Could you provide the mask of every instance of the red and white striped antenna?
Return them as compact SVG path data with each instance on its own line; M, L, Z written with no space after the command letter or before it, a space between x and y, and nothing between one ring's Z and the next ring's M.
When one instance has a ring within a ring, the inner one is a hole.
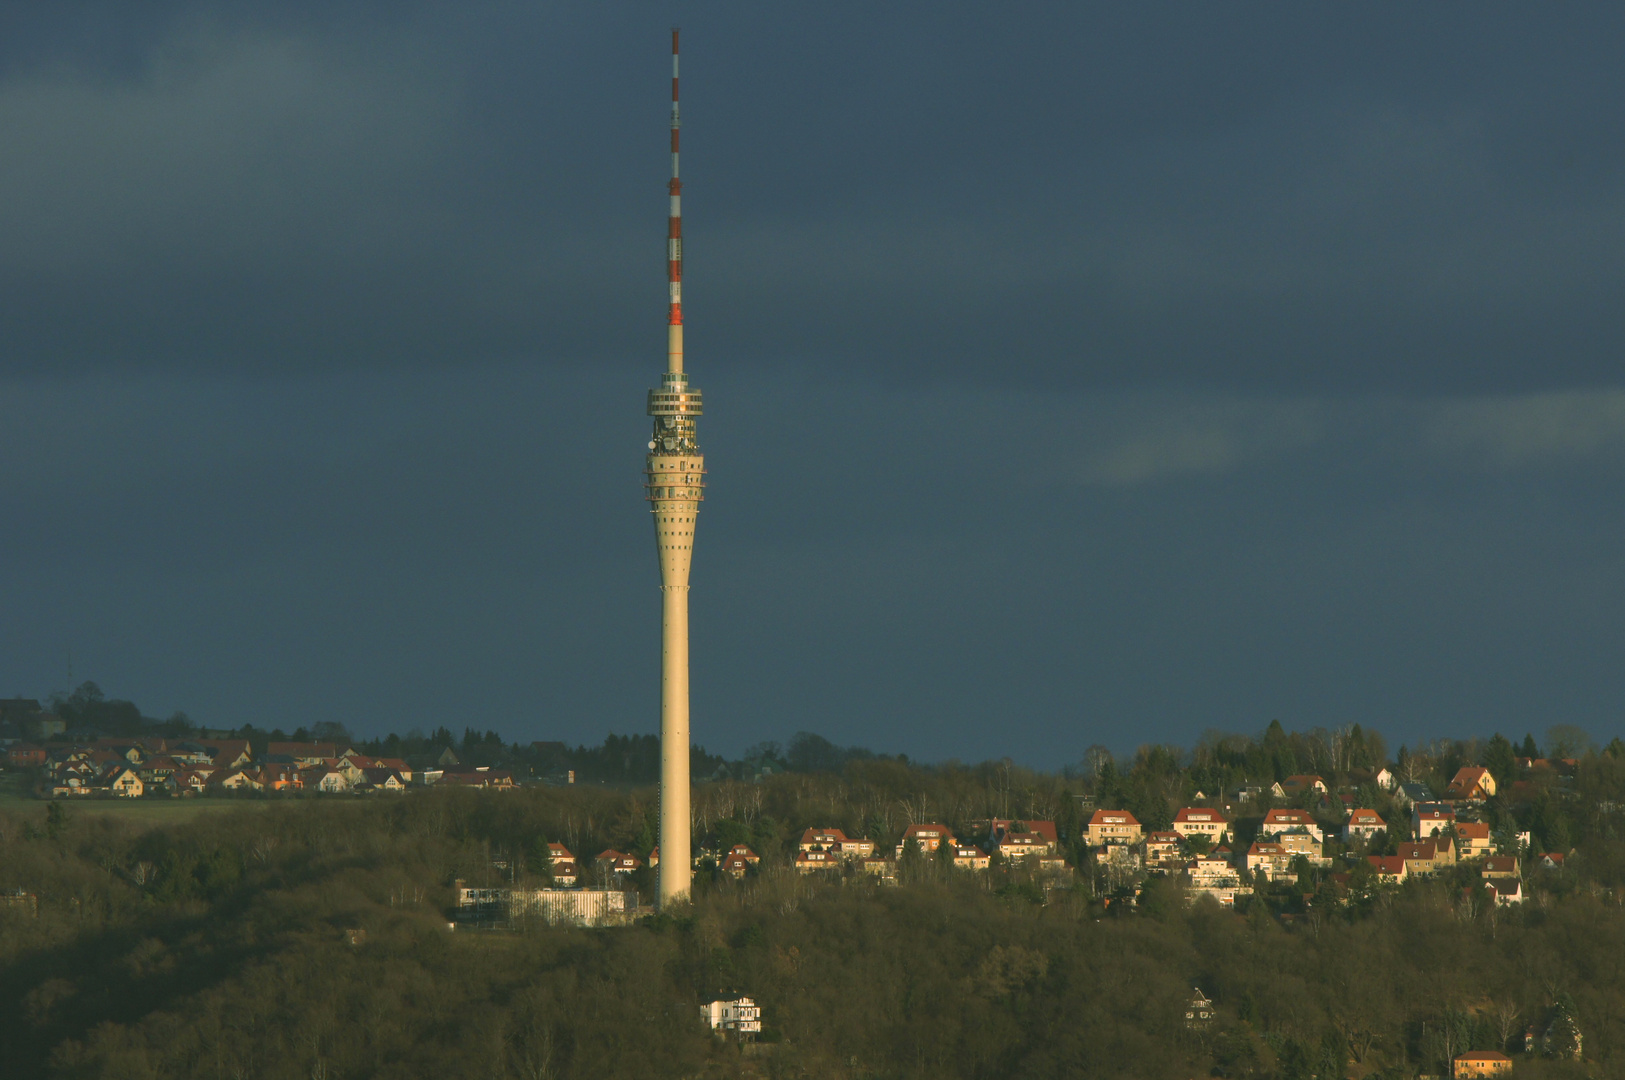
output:
M671 178L669 182L669 212L667 258L669 299L668 372L675 375L683 372L682 308L681 299L682 265L681 184L679 170L679 144L680 124L679 101L679 29L674 27L672 31L672 102L670 124L671 162Z

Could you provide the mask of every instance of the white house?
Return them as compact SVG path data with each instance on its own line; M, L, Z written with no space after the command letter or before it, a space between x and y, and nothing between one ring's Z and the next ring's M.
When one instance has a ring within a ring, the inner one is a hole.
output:
M750 997L742 997L734 1000L718 1000L700 1006L701 1017L713 1031L732 1032L742 1036L754 1036L761 1032L760 1009Z

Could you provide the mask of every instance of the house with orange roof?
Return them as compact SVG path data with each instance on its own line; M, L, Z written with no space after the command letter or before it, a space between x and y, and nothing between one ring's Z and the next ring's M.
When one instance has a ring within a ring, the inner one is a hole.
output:
M1290 873L1291 854L1280 844L1269 841L1254 841L1245 856L1246 869L1255 875L1260 875L1268 881Z
M823 849L801 850L796 853L794 863L796 871L803 874L833 871L839 871L844 863L838 853Z
M1184 807L1177 811L1172 826L1172 831L1187 838L1205 835L1215 846L1228 836L1230 829L1230 819L1220 810L1203 807Z
M1154 831L1148 834L1145 841L1145 861L1148 868L1175 869L1183 866L1185 861L1182 854L1183 837L1176 831Z
M1496 795L1496 781L1488 769L1477 766L1467 766L1459 769L1447 788L1445 798L1454 801L1482 802Z
M1312 814L1305 810L1288 808L1277 808L1267 811L1258 834L1272 839L1282 834L1301 829L1318 842L1323 841L1323 834L1320 826Z
M798 846L798 851L838 851L847 839L842 830L833 828L808 828L803 833Z
M1357 839L1369 841L1372 836L1379 832L1386 833L1388 828L1384 819L1372 809L1356 809L1351 812L1350 817L1343 830L1345 841L1352 842Z
M934 853L942 843L952 844L956 842L951 830L945 825L938 823L911 824L906 829L901 842L896 847L896 855L901 858L908 843L913 840L924 854Z
M1132 814L1125 810L1095 810L1087 826L1087 841L1090 846L1097 847L1112 845L1137 845L1142 839L1142 826Z
M555 885L563 887L575 886L577 879L577 868L575 856L562 843L550 842L548 848L552 874Z
M1033 819L1003 819L993 818L989 823L990 849L1002 841L1005 835L1012 832L1023 832L1042 836L1051 853L1059 850L1058 832L1054 821Z
M1486 858L1481 868L1481 877L1486 880L1499 879L1516 879L1521 877L1517 856L1497 855Z
M955 844L953 849L954 853L953 861L955 866L962 869L979 870L988 869L991 863L991 858L989 854L978 847Z
M720 865L721 871L741 880L751 868L759 865L760 857L746 845L740 844L732 847L724 857Z

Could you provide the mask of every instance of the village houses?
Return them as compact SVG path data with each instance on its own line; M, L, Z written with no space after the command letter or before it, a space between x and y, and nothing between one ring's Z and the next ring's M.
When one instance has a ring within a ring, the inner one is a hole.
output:
M1094 848L1112 845L1134 845L1139 843L1142 837L1142 826L1132 814L1125 810L1095 810L1087 825L1087 843Z
M1172 826L1173 831L1187 838L1199 836L1205 837L1215 846L1223 841L1229 834L1230 822L1224 813L1218 810L1201 807L1183 807L1176 813Z

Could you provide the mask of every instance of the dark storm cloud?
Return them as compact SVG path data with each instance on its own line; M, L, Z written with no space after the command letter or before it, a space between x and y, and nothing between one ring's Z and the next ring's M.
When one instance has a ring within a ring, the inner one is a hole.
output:
M1608 9L1563 20L1469 9L1365 8L1342 16L1290 8L1161 12L1099 8L768 9L736 4L689 13L690 270L707 284L692 299L713 361L818 360L909 378L1117 385L1149 378L1223 386L1453 389L1607 382L1622 336L1612 297L1622 269L1620 17ZM22 17L0 87L0 127L9 142L0 184L7 361L13 370L108 364L350 365L521 356L619 360L643 346L638 317L658 278L660 154L660 9L497 5L286 9L197 5L155 6L149 16Z
M803 729L927 757L1005 755L1053 767L1093 744L1191 738L1204 728L1361 721L1403 739L1570 721L1617 728L1621 517L1615 495L1625 464L1618 291L1625 259L1620 16L1611 8L1526 15L1512 8L826 7L183 3L0 7L0 499L12 527L0 559L0 691L39 694L86 675L158 712L181 706L208 723L346 721L367 732L449 723L572 741L655 727L657 596L639 480L643 393L661 358L666 26L684 23L687 311L713 481L696 551L695 732L727 751Z

